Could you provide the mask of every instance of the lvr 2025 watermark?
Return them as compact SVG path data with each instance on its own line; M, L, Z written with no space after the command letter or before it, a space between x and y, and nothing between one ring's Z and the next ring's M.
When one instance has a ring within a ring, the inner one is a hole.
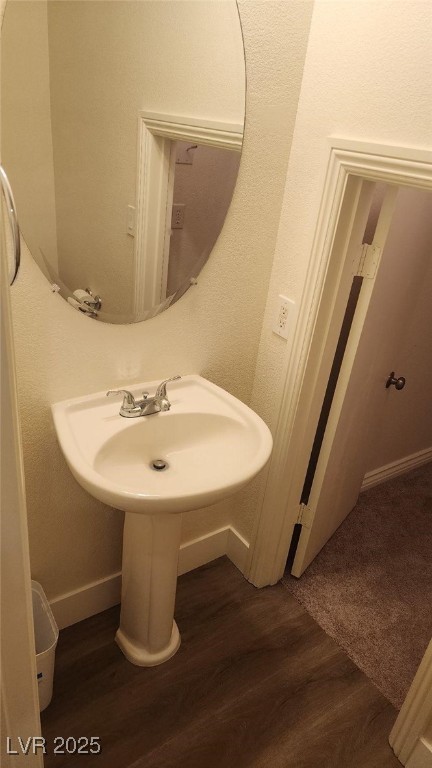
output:
M100 742L100 737L55 737L53 740L53 746L52 750L53 754L100 754L102 746ZM43 736L31 736L27 738L17 737L16 741L10 737L6 737L6 754L11 755L48 754L48 742Z

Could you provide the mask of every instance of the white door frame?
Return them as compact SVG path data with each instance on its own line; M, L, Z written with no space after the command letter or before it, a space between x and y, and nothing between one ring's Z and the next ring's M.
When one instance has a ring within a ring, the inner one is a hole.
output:
M325 391L351 283L352 265L347 256L349 239L359 201L364 198L366 186L377 181L432 190L432 153L422 149L373 144L331 137L330 153L322 200L292 348L285 363L285 383L271 461L267 473L266 485L251 544L246 576L255 586L260 587L275 583L283 576L294 527L298 516L299 502Z
M173 187L173 160L171 156L172 141L186 141L241 152L243 138L243 124L225 123L171 114L163 114L141 111L138 120L138 152L137 169L135 263L134 278L134 316L140 320L157 313L159 304L161 309L165 307L164 283L166 288L168 256L169 252Z
M414 768L424 768L432 766L432 744L427 737L427 732L432 726L432 640L427 649L390 735L389 740L391 747L402 764Z
M0 761L5 768L10 766L34 768L43 768L43 758L40 746L36 749L33 742L29 741L29 754L24 754L18 740L25 744L32 737L36 738L41 736L37 680L36 659L33 622L29 550L21 439L19 425L10 302L6 253L0 231L0 243L1 375L1 428L2 474L0 514L1 542L1 576L0 580L1 608L1 638L0 663L2 676L1 697L1 734Z

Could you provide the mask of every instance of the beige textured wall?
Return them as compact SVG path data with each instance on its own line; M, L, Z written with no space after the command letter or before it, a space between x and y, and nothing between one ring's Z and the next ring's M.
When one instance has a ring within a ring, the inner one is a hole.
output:
M2 66L1 92L2 104L2 159L13 187L20 221L26 223L25 229L29 245L40 265L45 264L41 252L53 269L57 271L57 244L51 115L49 80L49 62L47 8L46 0L27 2L23 0L13 0L8 5L5 23L2 33L2 56L7 63L7 67Z
M432 193L421 190L400 190L398 212L390 228L380 268L381 279L385 281L384 294L380 289L382 282L377 282L378 293L374 298L385 312L388 295L385 286L391 283L391 274L398 261L415 265L399 299L393 298L402 317L406 317L403 334L398 337L396 353L392 364L397 376L404 375L407 381L403 391L389 390L381 413L380 431L374 433L370 445L368 472L432 447L432 356L431 352L432 302ZM368 338L364 338L361 343L368 344Z
M149 321L128 326L115 326L94 322L80 315L49 289L48 283L25 251L22 270L12 292L20 403L24 446L32 573L43 585L50 599L118 570L121 550L121 514L92 500L73 479L57 446L49 408L52 402L106 388L161 378L177 373L199 372L246 402L250 401L259 338L272 262L310 21L311 4L302 0L268 2L241 0L240 7L245 42L248 80L245 141L237 186L223 231L197 285L165 313ZM214 509L183 515L183 538L188 539L217 527L232 516L233 499Z
M251 404L274 427L277 422L285 377L289 362L290 349L284 341L272 333L272 324L276 310L278 293L283 293L300 304L316 226L329 154L328 136L398 145L430 148L432 131L431 100L432 61L430 4L417 0L407 3L382 0L347 2L335 0L316 0L313 14L301 93L287 176L275 256L264 319ZM253 497L259 499L263 489L262 482L257 482L241 495L234 518L239 530L248 538L252 533L259 509L259 501L254 504Z
M167 295L171 295L191 276L197 276L206 260L222 228L235 186L240 160L240 153L219 148L200 145L193 151L193 164L175 164L175 173L173 203L185 204L185 220L183 229L173 229L170 242ZM177 151L181 149L186 150L189 144L185 142L177 142Z
M127 235L127 206L135 203L137 163L137 119L140 110L239 123L244 120L245 82L242 36L235 1L216 2L209 0L179 2L175 0L112 2L50 1L48 7L51 87L60 277L71 290L88 286L103 299L103 312L133 315L134 239Z

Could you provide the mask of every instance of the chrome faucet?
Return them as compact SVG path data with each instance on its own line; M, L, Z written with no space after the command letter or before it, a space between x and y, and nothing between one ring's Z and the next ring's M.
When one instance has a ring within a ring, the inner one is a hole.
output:
M119 394L123 394L123 402L120 408L119 414L124 417L131 418L150 415L169 410L171 405L167 395L166 387L167 383L181 378L181 376L177 375L164 381L158 386L154 397L148 397L149 392L142 392L142 399L136 400L131 392L127 390L111 390L107 392L107 396Z

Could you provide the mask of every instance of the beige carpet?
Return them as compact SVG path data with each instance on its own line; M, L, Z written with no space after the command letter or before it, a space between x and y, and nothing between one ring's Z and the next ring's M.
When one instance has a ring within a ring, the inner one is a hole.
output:
M393 704L400 708L432 634L432 463L362 493L355 508L300 579L286 575L282 582L331 637L332 636Z

